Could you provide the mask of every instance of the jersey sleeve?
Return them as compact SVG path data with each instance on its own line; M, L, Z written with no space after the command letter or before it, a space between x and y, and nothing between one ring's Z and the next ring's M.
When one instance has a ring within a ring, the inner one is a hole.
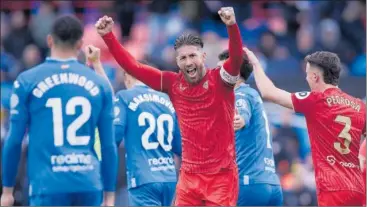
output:
M165 72L151 66L139 63L118 41L112 32L111 32L103 36L103 39L107 46L108 46L109 50L114 57L118 63L125 71L155 90L160 91L167 91L171 87L170 80L166 80L166 75L164 74L170 72Z
M114 106L114 122L113 122L115 126L115 137L117 145L118 147L121 143L125 135L126 130L127 112L127 106L120 95L120 93L119 92L116 96Z
M225 61L223 65L220 69L220 75L222 80L227 84L234 86L239 78L239 74L242 62L243 62L243 57L242 40L240 32L237 24L233 24L235 25L227 26L227 27L229 39L229 58Z
M244 119L245 123L245 127L249 126L251 117L252 115L251 104L246 95L238 93L236 93L236 103L235 101L237 113L238 114Z
M113 121L113 93L107 82L103 86L104 91L103 104L103 108L100 114L98 121L98 128L101 146L102 158L101 166L102 170L102 178L103 182L104 190L110 192L115 191L117 178L118 166L117 148L115 143Z
M20 160L22 145L22 141L27 128L29 114L28 113L27 101L28 93L26 89L26 86L22 79L21 74L14 83L12 95L11 94L10 128L7 136L5 142L3 149L2 164L2 182L3 186L8 187L14 187L16 179L18 165Z
M172 151L172 152L181 157L182 152L181 139L181 135L179 125L176 117L174 132L173 134Z
M292 93L291 96L293 107L295 112L304 114L305 115L309 113L313 108L315 104L318 99L318 97L317 93L311 92L295 92L297 93Z

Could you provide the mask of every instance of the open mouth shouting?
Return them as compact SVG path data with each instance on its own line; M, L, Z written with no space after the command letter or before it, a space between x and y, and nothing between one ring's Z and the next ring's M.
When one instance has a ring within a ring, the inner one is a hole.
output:
M188 69L186 71L187 73L190 78L193 79L197 76L197 68L195 67L196 68Z

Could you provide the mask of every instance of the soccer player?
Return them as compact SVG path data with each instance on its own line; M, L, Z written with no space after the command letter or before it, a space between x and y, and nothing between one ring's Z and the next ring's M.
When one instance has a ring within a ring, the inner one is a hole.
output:
M240 71L240 77L235 86L235 99L236 113L234 121L236 152L237 162L239 173L239 192L237 206L281 206L283 203L283 197L279 179L275 172L275 167L272 146L272 141L267 116L263 105L263 101L257 91L245 83L253 71L253 67L249 62L246 55L244 55L242 65ZM221 66L225 60L229 59L229 53L227 49L218 56L220 61L217 65Z
M241 37L232 7L220 8L218 13L225 24L229 33L229 59L220 67L209 70L205 68L205 54L203 50L203 42L199 37L189 34L184 34L177 39L174 46L177 55L176 60L181 73L169 72L163 72L158 69L137 62L121 45L111 31L113 24L112 18L105 16L99 19L96 24L97 31L102 37L117 61L127 72L155 90L168 93L177 114L182 137L182 165L176 191L175 205L218 205L223 206L236 205L238 193L238 175L235 157L234 132L232 124L234 116L234 93L233 88L238 78L243 53Z
M250 61L254 67L255 80L261 94L264 98L288 108L292 109L296 112L303 113L306 119L312 150L312 157L315 170L318 204L321 206L343 206L347 205L354 206L362 205L365 198L362 174L359 168L358 153L361 136L365 127L366 119L366 113L365 104L359 99L353 97L345 93L338 87L341 65L339 57L334 53L322 51L308 55L305 59L307 63L306 68L306 79L312 91L308 92L289 93L276 87L272 82L265 74L256 56L250 50L245 49Z
M61 16L54 22L51 33L46 39L51 50L51 56L43 63L20 74L15 82L11 102L10 130L3 150L2 169L2 175L3 193L1 199L1 206L13 205L13 190L21 149L22 140L27 128L29 138L28 161L28 169L30 200L30 205L35 206L86 206L114 205L114 195L117 173L117 150L114 137L113 118L113 95L107 81L93 71L76 60L78 52L82 44L83 28L79 20L72 16ZM94 149L95 135L95 127L99 131L102 153L102 161L100 162Z
M129 205L134 206L170 206L176 189L177 177L173 151L176 155L181 156L181 139L175 111L171 102L166 94L151 89L124 71L124 80L127 90L121 90L116 94L115 105L115 121L114 119L116 141L119 146L123 139L126 149L127 177L129 201ZM88 58L95 68L97 72L106 78L102 67L100 67L99 58L100 50L93 46L89 46L90 53L86 53Z

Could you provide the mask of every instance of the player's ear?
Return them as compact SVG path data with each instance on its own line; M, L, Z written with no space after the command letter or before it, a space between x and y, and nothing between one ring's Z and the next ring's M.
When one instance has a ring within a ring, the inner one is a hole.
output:
M202 52L202 57L203 61L205 61L207 56L206 52Z
M313 73L313 78L315 82L319 82L321 79L320 74L318 73Z
M47 37L47 44L50 49L54 44L54 41L52 35L48 34Z

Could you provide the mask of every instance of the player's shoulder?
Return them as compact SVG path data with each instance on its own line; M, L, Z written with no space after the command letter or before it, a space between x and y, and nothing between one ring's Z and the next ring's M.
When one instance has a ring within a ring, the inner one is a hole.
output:
M144 92L149 93L155 94L159 96L169 100L169 98L168 94L164 93L160 91L155 90L149 87L145 87L144 90Z
M213 68L207 68L207 72L209 76L214 76L219 75L221 67L219 66L217 66Z
M241 97L249 99L256 99L261 98L261 97L258 91L251 87L247 84L241 84L240 86L235 89L235 95L237 98L241 98Z
M78 72L82 75L85 75L87 78L88 79L92 80L96 84L101 87L105 89L103 90L109 90L111 89L108 80L107 80L103 77L95 72L94 70L87 66L81 63L78 62L74 64L76 64L78 68Z
M293 93L294 98L298 99L299 100L306 100L304 99L311 100L315 100L322 99L324 95L322 92L312 91L301 91Z
M45 66L46 65L44 61L43 63L40 64L28 69L24 71L19 74L15 83L17 84L19 83L24 84L33 83L37 78L42 77L42 75L46 72L45 69L46 69Z
M126 103L128 102L135 97L136 97L142 93L138 91L136 87L132 87L134 88L127 89L123 89L115 93L116 100L125 102Z

